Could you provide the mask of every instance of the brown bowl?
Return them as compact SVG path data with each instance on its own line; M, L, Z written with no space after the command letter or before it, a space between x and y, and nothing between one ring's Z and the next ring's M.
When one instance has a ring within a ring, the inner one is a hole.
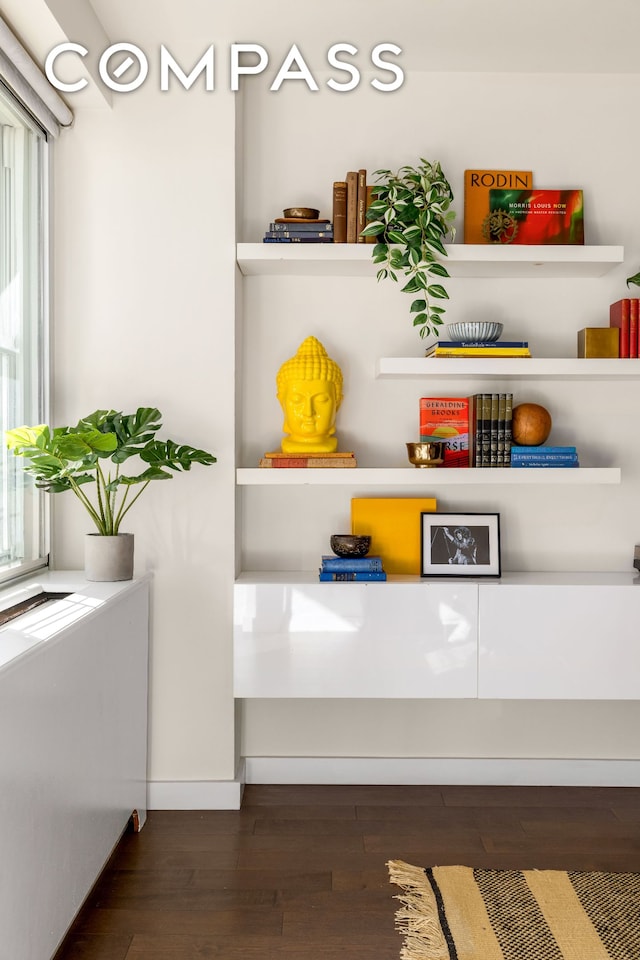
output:
M319 216L319 209L303 207L296 207L292 208L283 209L283 214L285 218L312 219L317 219Z
M331 535L330 541L331 548L336 555L340 557L361 557L366 556L370 548L371 542L371 537L367 535L348 535Z
M410 442L406 443L409 461L416 467L422 468L439 466L443 462L445 443L444 441L431 440L419 442Z

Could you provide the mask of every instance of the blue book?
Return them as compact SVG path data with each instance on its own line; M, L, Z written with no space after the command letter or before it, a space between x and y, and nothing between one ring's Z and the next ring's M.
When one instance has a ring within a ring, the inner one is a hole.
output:
M322 555L322 572L346 572L369 571L383 571L382 557L378 556L352 557L341 557L330 555Z
M569 461L529 460L523 460L510 463L512 469L527 468L575 468L579 467L579 463L577 459Z
M264 236L268 238L286 238L290 239L299 238L334 238L333 230L319 231L303 231L292 230L290 231L266 231Z
M323 582L329 582L348 581L352 582L371 581L386 581L388 575L383 571L347 571L341 572L327 571L319 570L319 580Z
M322 231L333 231L333 223L329 221L324 221L298 222L290 220L287 222L280 222L272 221L269 225L268 230L272 232L277 231L287 232L294 231L300 232L307 231L315 232Z
M290 237L274 237L264 236L262 243L332 243L334 242L332 237L319 238L312 235L308 237L304 236Z
M516 347L525 348L529 346L528 341L507 341L503 340L493 341L455 341L439 340L435 346L450 348L460 347L467 348L486 348L505 347L512 348Z
M530 455L537 456L541 454L576 454L577 450L576 446L528 446L512 445L511 450L512 455Z

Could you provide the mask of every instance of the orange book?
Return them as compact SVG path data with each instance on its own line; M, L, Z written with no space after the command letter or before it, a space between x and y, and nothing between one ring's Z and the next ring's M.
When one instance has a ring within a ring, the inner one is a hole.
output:
M531 171L495 170L464 170L464 243L485 244L489 242L483 234L483 224L490 212L489 201L489 189L516 190L531 189L533 185L533 175Z
M419 429L421 441L434 437L445 441L443 467L469 467L471 458L469 433L470 413L468 397L422 397L419 403Z

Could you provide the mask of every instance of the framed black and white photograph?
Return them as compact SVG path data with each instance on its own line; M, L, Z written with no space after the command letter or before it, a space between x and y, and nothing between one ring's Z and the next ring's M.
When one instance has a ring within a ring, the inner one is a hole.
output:
M452 577L501 577L499 514L467 513L444 513L422 512L421 517L421 577L447 576Z

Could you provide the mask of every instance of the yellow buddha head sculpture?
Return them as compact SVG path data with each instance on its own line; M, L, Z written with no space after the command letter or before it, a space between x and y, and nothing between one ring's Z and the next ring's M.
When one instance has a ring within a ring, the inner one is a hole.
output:
M327 453L336 451L338 443L335 433L335 417L343 398L342 387L343 378L341 370L337 363L329 357L323 345L311 335L303 341L295 355L283 363L277 374L277 396L284 412L282 451L286 453Z

